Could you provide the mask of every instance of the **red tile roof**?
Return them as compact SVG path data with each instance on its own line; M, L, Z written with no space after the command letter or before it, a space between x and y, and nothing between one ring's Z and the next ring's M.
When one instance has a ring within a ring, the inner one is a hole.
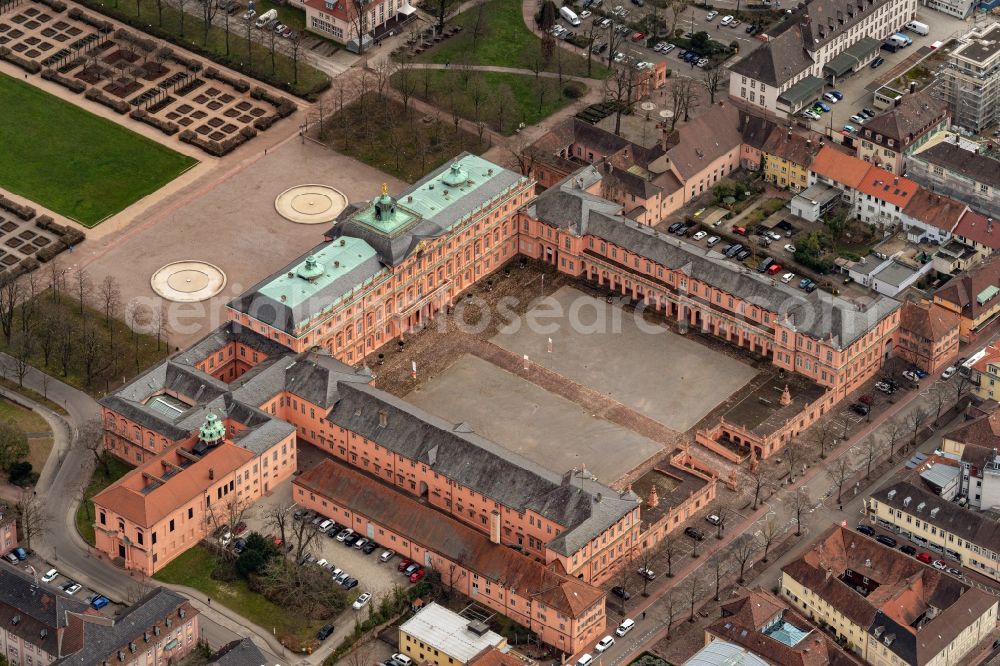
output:
M577 619L604 598L605 592L578 579L553 570L533 559L502 545L492 543L487 536L347 466L325 460L295 479L294 484L360 514L391 531L487 579L504 582L508 587L516 588L521 596L529 596L566 615Z
M812 171L820 175L852 188L857 188L864 178L871 165L864 161L826 145L817 154L810 167Z
M918 191L919 187L917 183L906 178L897 176L890 172L875 166L870 166L861 181L855 188L861 193L869 194L885 202L904 208Z
M970 240L993 249L1000 249L1000 226L996 225L994 219L970 210L965 211L954 230L954 234Z
M954 305L964 318L971 320L978 319L982 311L993 308L996 304L996 295L981 304L976 297L990 287L1000 287L1000 257L992 257L980 265L952 279L934 293L934 299Z
M523 662L511 654L502 652L493 646L485 649L468 662L466 666L523 666Z
M904 209L904 213L908 216L931 226L950 232L954 229L963 215L968 209L965 204L949 197L934 193L923 188L918 188L917 192L911 197Z
M916 303L908 300L902 307L900 317L900 328L922 339L932 341L939 341L958 331L960 324L960 319L957 314L939 305L926 303Z

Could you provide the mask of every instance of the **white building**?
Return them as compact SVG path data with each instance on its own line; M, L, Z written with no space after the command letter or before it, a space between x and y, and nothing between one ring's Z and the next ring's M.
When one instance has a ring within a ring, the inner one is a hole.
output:
M877 56L881 42L915 17L917 0L812 0L794 10L768 35L769 41L740 60L731 67L729 94L734 100L754 111L771 116L785 117L794 114L818 98L826 84L835 84L838 79L864 67Z
M960 39L960 45L947 54L945 68L941 75L941 84L935 87L934 92L949 105L952 114L953 124L978 133L1000 120L1000 23L992 22L985 27L971 31Z

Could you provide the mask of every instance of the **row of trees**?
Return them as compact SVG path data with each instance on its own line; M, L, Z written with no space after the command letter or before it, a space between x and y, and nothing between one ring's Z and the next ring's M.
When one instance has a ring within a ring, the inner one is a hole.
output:
M156 336L158 352L161 348L167 329L166 317L162 307L151 307L137 300L124 303L118 280L109 275L95 285L85 268L66 270L57 260L48 263L44 274L40 269L15 279L10 273L0 274L0 327L9 359L6 370L14 375L21 386L32 364L40 362L44 369L57 369L64 378L79 368L87 387L92 387L97 376L116 376L124 369L122 359L131 354L137 371L141 370L139 345L142 331ZM126 339L116 333L116 322L123 317L127 328ZM103 316L93 316L93 310L100 312Z

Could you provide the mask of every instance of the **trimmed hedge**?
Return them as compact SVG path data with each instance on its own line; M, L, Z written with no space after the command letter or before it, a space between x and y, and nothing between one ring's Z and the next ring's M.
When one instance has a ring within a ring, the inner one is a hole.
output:
M238 64L225 55L205 48L201 45L182 38L156 25L152 25L123 8L118 8L103 4L103 0L79 0L80 4L112 17L134 28L185 49L225 67L239 70ZM274 79L261 72L248 73L262 81L281 89L285 89L306 99L315 100L319 94L332 86L332 80L326 75L322 82L311 89L297 93L289 88L287 82ZM193 71L201 71L201 63L193 60L182 61L181 56L174 55L173 59L180 64L187 66Z
M179 126L172 122L160 119L153 115L142 109L135 109L129 113L129 117L154 127L158 129L169 136L171 136L179 131Z
M285 97L274 95L267 90L261 87L255 87L250 94L253 99L261 100L267 102L276 108L279 117L284 118L289 116L297 110L296 105Z
M110 108L118 113L123 115L129 112L130 108L129 104L123 100L106 95L98 89L92 87L87 90L84 95L86 99L97 102Z
M66 245L60 240L54 242L38 251L35 256L41 263L46 263L54 258L67 249Z
M66 10L67 6L66 3L61 0L36 0L41 4L45 5L57 13L60 13Z
M161 55L167 60L172 61L193 72L199 72L202 68L202 63L196 59L188 58L176 52L172 49L165 47L161 50Z
M109 22L105 20L92 17L78 8L74 7L69 9L68 16L73 19L78 20L101 31L109 32L113 29L113 25Z
M85 233L76 228L69 225L64 225L58 224L50 215L40 215L35 221L36 226L59 236L60 242L67 246L71 245L75 245L85 240Z
M224 156L252 138L256 136L256 132L251 128L245 128L237 134L221 142L205 139L192 130L186 130L180 133L179 137L181 141L196 146L211 155L217 157Z
M23 70L31 74L36 74L40 72L43 67L36 61L23 58L15 53L10 48L0 46L0 59L5 60L19 67Z
M29 220L35 217L36 211L34 208L29 206L20 204L13 200L3 196L0 196L0 208L7 210L23 220Z
M227 84L239 92L244 93L248 92L252 88L247 80L229 76L221 72L214 67L210 67L205 70L204 74L205 78L217 80Z
M77 94L84 93L87 87L86 84L78 79L68 77L63 75L52 69L44 69L41 75L42 79L53 81Z

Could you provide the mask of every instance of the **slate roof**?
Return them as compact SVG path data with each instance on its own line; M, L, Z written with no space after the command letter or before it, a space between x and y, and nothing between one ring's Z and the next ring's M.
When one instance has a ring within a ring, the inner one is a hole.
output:
M907 480L903 480L888 484L878 489L872 496L878 502L915 516L956 536L995 553L1000 553L1000 523L983 513L959 506L955 503L944 500L932 491ZM920 513L915 508L922 503L926 505ZM891 490L897 491L891 499L888 495ZM930 515L931 509L938 509L934 516ZM907 497L911 498L910 503L904 504Z
M46 586L36 585L34 578L21 571L6 566L0 569L0 625L7 631L57 657L79 649L81 645L82 634L68 629L73 615L87 613L88 605ZM66 634L60 642L60 631Z
M788 29L776 35L768 41L739 60L730 68L733 75L744 76L771 86L780 87L811 66L812 61L807 54L802 42L802 38L797 29Z
M992 461L994 448L1000 449L1000 411L995 410L991 413L983 414L943 434L943 438L948 439L964 444L966 448L973 447L981 449L981 462ZM963 451L963 460L976 464L977 460L969 458Z
M739 108L732 104L719 102L678 128L679 142L669 149L666 154L683 183L700 173L716 159L739 147L743 141L739 127Z
M948 108L945 102L922 90L913 94L904 95L897 105L867 121L862 129L864 138L882 146L887 146L887 139L894 139L893 151L900 152L909 146L913 141L918 139L948 115Z
M84 622L84 648L72 655L56 662L60 666L93 666L104 662L119 663L118 652L122 652L130 659L134 654L130 647L131 642L136 645L136 652L144 652L166 639L165 633L191 620L199 613L184 596L160 586L129 607L110 624L104 623L105 617ZM153 627L159 627L161 634L157 636Z
M494 543L484 534L347 466L327 459L294 479L294 484L364 516L371 521L483 577L517 590L517 594L523 597L529 596L572 618L578 618L603 599L605 592L578 579L559 573L543 564L506 546Z
M1000 188L1000 161L985 155L964 149L959 145L950 141L941 141L925 149L921 150L914 156L927 162L961 174L967 178L973 178L978 182Z
M261 650L248 637L230 642L219 649L208 663L218 666L266 666L270 663Z
M566 529L547 546L565 555L573 554L588 541L603 532L638 505L638 498L632 493L621 494L580 472L572 472L562 475L546 469L471 431L467 426L453 424L430 414L401 399L367 385L342 383L338 387L340 398L328 414L328 420L402 456L426 465L446 477L506 506L521 511L529 508Z
M577 187L577 178L582 179L584 189L601 175L592 167L586 167L538 196L528 209L531 216L553 226L568 230L578 236L592 235L673 270L679 271L783 317L787 314L790 324L803 334L827 341L842 350L869 331L872 326L900 306L898 301L881 295L863 311L854 304L818 289L810 294L749 271L742 270L713 250L699 247L653 230L621 216L619 206Z

